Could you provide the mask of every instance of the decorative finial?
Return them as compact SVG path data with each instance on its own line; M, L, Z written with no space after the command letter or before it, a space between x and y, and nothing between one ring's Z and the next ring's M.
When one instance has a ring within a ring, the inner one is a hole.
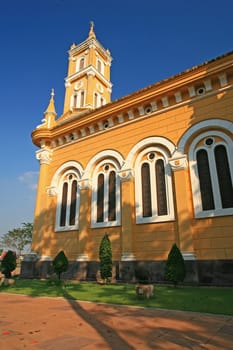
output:
M90 30L92 30L93 32L94 28L94 21L90 21Z
M56 117L56 113L54 103L54 97L55 93L54 92L54 88L52 88L51 91L50 100L47 108L45 112L44 113L45 116L49 114L54 114Z
M94 37L95 38L96 37L94 31L94 21L90 21L90 24L89 37Z

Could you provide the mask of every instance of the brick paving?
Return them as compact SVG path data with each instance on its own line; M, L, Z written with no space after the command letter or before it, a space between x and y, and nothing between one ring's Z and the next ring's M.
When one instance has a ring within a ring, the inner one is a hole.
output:
M9 350L31 349L36 350L77 350L81 349L88 350L99 349L104 350L108 349L119 350L139 349L178 350L184 349L203 350L233 350L233 317L156 309L149 309L91 303L67 300L60 298L52 298L32 297L0 293L0 350Z

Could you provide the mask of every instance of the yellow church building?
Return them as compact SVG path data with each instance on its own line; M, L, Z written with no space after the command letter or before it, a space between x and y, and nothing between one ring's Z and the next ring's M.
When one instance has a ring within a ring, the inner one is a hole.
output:
M38 254L33 269L33 275L48 275L51 271L51 262L60 250L64 251L70 262L70 266L67 277L81 279L95 279L98 269L100 243L105 233L109 235L112 247L115 278L133 280L135 266L142 263L150 270L152 281L163 281L164 265L172 245L176 243L183 255L188 271L187 279L201 283L220 284L233 284L233 53L229 53L137 91L115 101L111 101L112 84L110 80L111 54L96 38L92 23L88 37L78 45L73 44L69 49L68 73L65 79L65 94L63 115L57 117L53 91L42 121L32 132L32 141L38 148L36 155L40 165L35 211L32 251ZM25 262L24 275L28 273Z

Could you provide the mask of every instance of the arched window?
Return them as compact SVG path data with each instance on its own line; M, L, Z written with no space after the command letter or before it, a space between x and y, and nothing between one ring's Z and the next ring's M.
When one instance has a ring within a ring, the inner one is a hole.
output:
M72 170L67 170L60 178L58 189L58 196L56 218L56 231L62 231L76 229L78 226L79 209L80 195L78 185L78 173Z
M85 93L82 89L81 91L79 91L75 93L71 96L71 108L80 108L84 107L85 101Z
M94 107L97 108L99 106L98 101L98 94L96 93L94 93Z
M120 224L120 181L117 172L116 164L111 160L103 160L98 166L95 170L93 178L92 208L92 227L96 227L113 226Z
M81 108L84 107L84 91L81 91L80 94L80 106Z
M195 215L197 217L203 217L225 215L233 214L233 175L232 140L221 132L215 131L213 132L207 132L197 137L191 144L189 153L190 163L190 169Z
M73 108L77 108L78 102L78 96L79 95L75 94L73 96L73 101L72 106Z
M77 60L76 65L76 72L80 71L81 70L85 67L85 57L81 57L81 58Z
M104 74L104 67L103 62L99 59L97 59L97 70L102 74Z
M135 163L135 178L136 212L136 222L138 223L155 222L173 220L174 219L173 196L171 175L171 171L166 153L162 148L156 147L151 147L146 149L139 154Z
M106 102L103 96L102 96L97 92L95 92L94 95L94 108L97 108L102 106L105 105Z

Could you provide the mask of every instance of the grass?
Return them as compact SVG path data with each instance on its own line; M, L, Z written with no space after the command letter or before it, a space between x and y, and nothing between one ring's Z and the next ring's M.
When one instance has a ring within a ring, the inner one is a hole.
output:
M63 297L67 299L71 299L96 302L135 306L159 308L217 314L233 315L233 288L209 287L188 287L180 286L176 288L170 286L156 285L153 297L149 300L137 297L135 291L135 286L130 284L116 284L102 285L95 283L79 282L73 281L65 282L65 285L58 285L50 280L28 280L16 278L13 285L6 287L0 287L0 292L4 292L18 294L22 294L34 297L40 296L57 297Z

